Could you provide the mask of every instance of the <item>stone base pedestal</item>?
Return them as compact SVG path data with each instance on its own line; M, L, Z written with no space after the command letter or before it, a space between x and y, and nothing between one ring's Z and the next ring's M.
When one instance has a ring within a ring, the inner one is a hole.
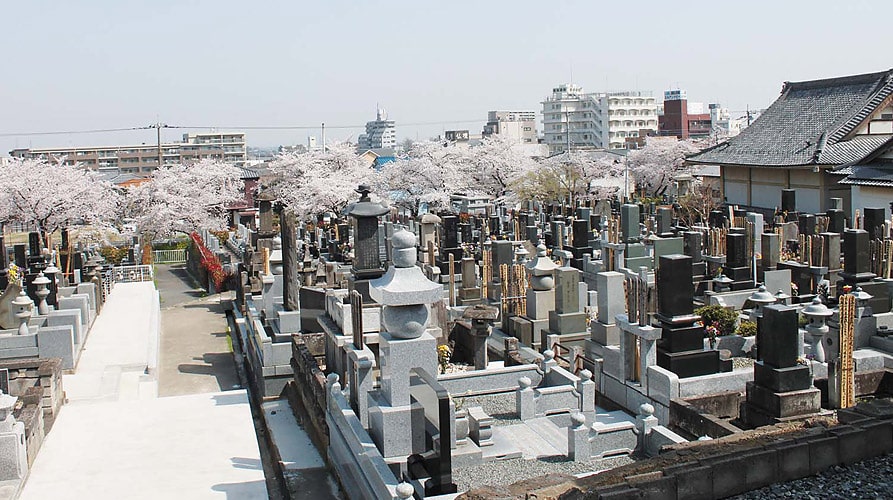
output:
M748 382L746 386L747 395L746 400L742 405L742 412L745 422L752 426L768 425L789 420L793 417L801 417L818 413L821 409L821 391L813 386L806 389L783 392L776 392L766 387L758 385L754 382Z
M662 349L658 349L657 354L657 365L676 374L679 378L683 378L713 374L725 371L732 371L731 360L724 362L719 358L719 351L712 350L708 351L701 350L697 350L677 352L670 352Z
M483 302L481 295L481 288L477 287L472 288L461 288L458 290L457 299L458 305L466 306L469 305L476 305Z
M582 312L564 313L559 313L555 311L550 311L548 315L549 321L549 329L551 333L558 334L572 334L586 332L587 328L586 322L587 314Z
M555 311L555 295L553 290L545 290L541 291L533 290L528 290L526 298L526 314L528 318L539 320L548 320L550 312Z
M384 399L393 407L399 407L409 405L410 401L409 389L410 385L410 371L414 368L422 368L428 373L434 375L438 374L437 343L436 338L425 332L419 337L412 339L404 339L396 338L387 333L379 333L379 356L381 371L381 392Z
M591 339L592 340L602 345L619 345L620 341L620 328L615 324L605 324L597 321L590 323Z
M404 458L415 453L422 453L426 452L425 439L425 411L423 406L416 401L411 405L399 407L389 406L386 401L380 400L369 406L369 433L384 458L400 457Z

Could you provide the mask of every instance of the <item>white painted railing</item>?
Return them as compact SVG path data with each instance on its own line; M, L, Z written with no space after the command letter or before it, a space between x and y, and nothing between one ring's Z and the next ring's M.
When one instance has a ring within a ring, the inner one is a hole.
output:
M185 263L187 259L186 256L186 249L175 249L171 250L153 250L153 262L157 264L170 264Z
M137 265L133 266L117 266L112 268L113 274L113 282L118 283L152 281L154 278L153 270L151 265Z

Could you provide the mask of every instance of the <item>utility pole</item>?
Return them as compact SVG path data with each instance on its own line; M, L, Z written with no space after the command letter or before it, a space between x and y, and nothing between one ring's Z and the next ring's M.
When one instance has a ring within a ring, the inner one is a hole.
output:
M157 151L158 163L157 168L161 168L163 165L163 156L161 139L160 130L163 128L169 128L168 125L164 124L160 122L156 122L156 123L148 126L147 128L155 128L157 133Z
M325 124L323 121L321 125L322 133L321 131L322 147L322 151L325 152L326 150L326 145L325 128Z

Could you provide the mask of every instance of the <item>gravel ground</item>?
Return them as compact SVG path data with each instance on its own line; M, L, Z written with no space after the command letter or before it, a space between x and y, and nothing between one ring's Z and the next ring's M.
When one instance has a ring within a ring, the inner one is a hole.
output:
M515 459L500 460L487 462L475 466L465 467L454 471L453 478L460 492L487 485L496 486L506 485L531 478L552 473L559 473L571 475L586 475L632 463L633 459L626 455L578 463L561 456L540 458L535 460Z
M754 359L745 357L733 357L732 360L733 365L733 369L737 369L749 367L752 367L754 363Z
M754 500L791 498L823 500L828 499L888 499L893 498L893 453L847 466L835 466L820 474L786 483L780 483L734 497L735 500Z
M503 393L491 395L462 397L452 396L458 409L480 406L486 413L494 418L493 426L511 425L521 422L517 417L516 402L516 398L514 393Z

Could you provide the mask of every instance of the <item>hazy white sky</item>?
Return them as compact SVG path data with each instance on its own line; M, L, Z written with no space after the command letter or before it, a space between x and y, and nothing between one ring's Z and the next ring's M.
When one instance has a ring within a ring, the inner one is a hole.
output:
M698 2L634 1L394 1L80 0L27 0L0 3L0 156L12 148L155 142L155 130L121 133L39 136L6 134L133 127L160 121L172 125L207 127L361 125L374 117L377 102L397 121L398 138L425 138L447 129L466 128L479 134L489 109L541 109L540 102L555 85L572 79L587 90L651 90L659 97L666 88L686 88L690 101L719 102L734 112L765 107L777 97L783 82L883 71L893 66L891 55L893 2L883 0ZM249 146L303 143L319 130L264 131L247 129ZM328 139L355 138L360 129L329 130ZM185 130L165 130L165 140L177 139Z

